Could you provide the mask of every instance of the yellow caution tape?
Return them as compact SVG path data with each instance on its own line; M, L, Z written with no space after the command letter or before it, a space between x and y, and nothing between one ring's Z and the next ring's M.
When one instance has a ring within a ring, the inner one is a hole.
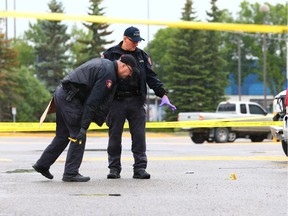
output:
M254 120L263 121L272 121L272 120L274 116L275 115L269 114L265 116L260 115L256 116L242 117L238 117L240 116L233 118L219 118L219 119L215 117L215 118L208 120L198 120L202 122L204 121L207 122L214 121L212 122L217 121L250 121Z
M245 24L241 24L217 23L211 23L184 21L174 21L174 22L150 20L129 19L115 18L102 16L88 15L75 15L59 13L34 13L30 12L8 11L0 11L0 17L28 18L49 20L56 21L67 20L72 21L76 21L98 23L106 23L135 24L158 25L176 28L181 28L203 30L230 31L237 32L241 32L278 33L282 34L288 32L288 26L274 25L267 25Z
M237 121L213 121L191 121L159 122L146 122L146 128L187 128L185 129L192 128L199 128L220 127L261 127L278 126L282 126L284 122L278 121L241 121L243 122ZM44 122L40 128L39 123L29 122L21 122L17 123L1 122L0 125L0 132L32 132L43 131L41 132L50 131L56 131L56 123L49 123L51 122L46 123ZM109 129L105 123L101 128L95 124L91 124L89 130ZM124 123L124 128L129 128L128 123Z

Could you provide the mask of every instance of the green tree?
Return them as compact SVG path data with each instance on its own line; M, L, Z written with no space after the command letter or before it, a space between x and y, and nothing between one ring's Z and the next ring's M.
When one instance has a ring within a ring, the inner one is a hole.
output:
M25 39L32 43L33 47L37 46L36 45L44 43L47 40L46 37L45 33L41 27L42 20L37 20L36 24L31 24L29 21L29 28L28 30L24 32L24 39Z
M22 67L17 70L16 76L16 80L19 86L16 92L17 96L17 101L14 102L14 106L17 107L17 121L27 121L31 122L35 121L39 121L39 120L49 101L51 97L51 95L45 87L34 75L35 71L31 70L26 67Z
M36 73L38 78L43 82L50 92L53 92L59 83L62 78L66 75L69 66L68 59L69 57L67 53L69 45L68 46L68 41L70 37L67 33L67 26L58 21L39 20L35 25L31 25L31 29L26 33L26 37L31 39L35 46L36 60ZM62 3L57 3L56 0L51 0L48 4L51 13L63 13L64 9L63 8Z
M148 45L145 49L149 54L150 55L152 60L153 68L157 74L159 79L165 83L169 81L166 76L167 72L165 67L166 63L170 61L169 57L168 50L172 49L174 42L175 44L175 39L179 30L180 29L172 28L164 28L166 29L161 29L157 31L154 38Z
M205 96L209 90L205 88L206 84L206 79L210 72L204 67L205 62L205 58L203 58L204 52L203 48L205 43L204 31L185 29L179 29L176 34L174 41L171 45L171 49L168 50L167 59L169 59L165 66L166 74L168 80L167 84L168 88L172 90L171 94L171 98L174 98L176 107L179 107L175 113L167 112L167 120L176 120L177 112L189 111L198 111L203 109L210 99ZM193 3L191 0L187 0L183 9L182 16L182 20L187 21L197 21L193 7Z
M23 66L19 67L19 63L17 59L23 60L22 65L29 64L31 63L31 59L26 61L25 58L19 58L17 50L18 48L26 47L24 42L20 40L19 44L17 40L13 42L4 39L4 34L0 34L0 102L0 121L13 121L11 110L12 106L17 108L17 121L38 121L48 102L50 97L50 94L34 75L35 73L33 67ZM17 44L17 49L12 46L12 44Z
M15 69L18 65L17 56L17 52L11 45L11 41L5 39L5 35L1 33L0 34L0 102L1 100L0 107L0 121L11 121L12 119L11 108L15 103L17 99L15 92L17 92L18 87L15 75Z
M17 50L18 54L17 59L19 63L20 66L24 66L29 67L34 66L35 60L35 51L32 45L29 45L28 41L25 39L21 38L17 38L17 39L12 41L12 46Z
M286 50L285 40L286 34L265 34L255 33L257 34L243 33L226 33L224 40L226 52L226 58L228 62L226 70L230 71L238 81L237 75L238 59L237 49L239 44L241 51L241 81L250 74L258 74L259 81L263 81L263 39L265 35L267 54L267 85L270 89L272 94L275 95L282 91L285 84ZM260 11L260 3L251 4L247 1L243 1L240 6L240 10L237 17L231 21L236 23L257 24L282 25L287 25L287 5L277 4L274 6L267 3L270 9L270 11L266 13Z
M90 31L88 31L88 33L83 30L83 28L79 28L75 25L73 25L71 29L70 47L71 53L71 61L73 66L78 66L81 62L85 62L86 60L90 58L89 55L89 53L82 52L86 47L87 46L83 43L80 43L79 40L89 41L89 38L92 38L92 32Z
M264 49L264 36L267 42L266 46L267 50L267 86L270 88L272 95L275 95L282 91L286 80L286 51L287 47L285 43L286 41L286 34L266 34L261 36L262 41L256 40L257 43L261 42L258 47L262 47L262 49L258 50L260 58L261 69L259 72L259 77L263 82L263 54L262 50ZM266 14L262 12L258 12L260 17L260 22L258 23L263 23L271 25L287 25L287 19L288 19L287 15L288 5L282 4L284 5L278 4L274 6L268 3L270 10L271 11ZM260 5L255 4L257 10L259 11ZM258 17L255 17L255 22L258 22Z
M204 86L206 90L205 96L210 100L204 100L203 107L201 110L208 111L214 111L219 102L225 100L225 89L228 84L228 72L225 72L224 69L226 62L223 57L224 57L224 52L222 48L221 34L223 33L216 31L205 31L205 41L203 49L205 54L203 56L202 69L207 75L205 79ZM206 12L208 17L208 22L220 22L223 11L220 11L216 5L217 0L211 0L211 12Z
M112 31L108 31L109 24L95 23L84 23L83 25L88 29L88 33L89 37L88 39L84 38L85 39L78 39L78 42L85 45L85 46L81 51L81 52L85 58L78 59L77 64L78 65L92 58L99 57L101 53L105 50L104 46L110 44L114 42L114 40L108 41L104 38L106 37L112 33ZM104 16L103 8L100 7L100 3L104 0L90 0L91 4L89 8L90 12L87 14L92 15Z

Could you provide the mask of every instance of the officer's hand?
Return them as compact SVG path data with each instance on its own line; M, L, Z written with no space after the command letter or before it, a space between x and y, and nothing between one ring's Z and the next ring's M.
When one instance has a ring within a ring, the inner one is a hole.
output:
M173 112L174 110L175 112L176 108L173 104L171 104L167 95L164 95L162 98L160 105L159 104L160 107L166 104L167 105L168 105Z
M81 128L79 133L78 134L75 139L76 139L76 143L77 141L81 146L82 143L86 141L86 133L87 131L83 128Z

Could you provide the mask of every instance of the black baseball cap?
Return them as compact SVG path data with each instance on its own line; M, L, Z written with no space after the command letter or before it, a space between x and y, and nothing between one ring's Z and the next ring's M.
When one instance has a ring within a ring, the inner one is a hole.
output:
M128 54L125 54L121 55L121 56L119 60L123 63L129 65L133 71L134 72L138 73L138 69L136 68L137 64L136 60L135 59L132 55Z
M128 54L125 54L121 55L121 56L119 60L124 63L132 67L132 68L136 67L137 64L135 59L132 55Z
M145 40L140 36L140 32L138 28L132 26L128 28L124 31L124 36L126 36L130 38L135 42L139 42L143 40Z

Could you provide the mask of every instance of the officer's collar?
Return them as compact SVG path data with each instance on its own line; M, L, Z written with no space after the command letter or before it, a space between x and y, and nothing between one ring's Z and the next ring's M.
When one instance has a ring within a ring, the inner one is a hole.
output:
M122 47L123 41L122 41L117 45L120 50L124 53L126 54L130 54L134 52L135 52L135 53L140 51L140 50L137 46L136 49L134 51L130 51L122 49Z

